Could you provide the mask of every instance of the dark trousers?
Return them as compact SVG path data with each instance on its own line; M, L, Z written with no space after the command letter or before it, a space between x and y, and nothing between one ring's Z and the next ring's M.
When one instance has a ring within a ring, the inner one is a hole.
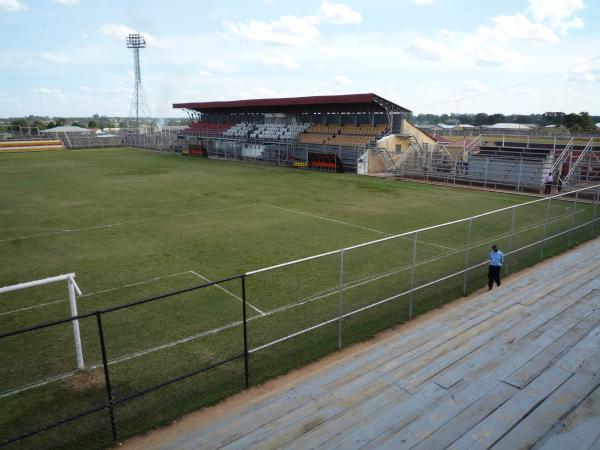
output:
M550 194L551 192L552 187L552 183L546 183L545 185L545 189L544 193L546 194Z
M500 286L501 282L500 280L500 276L501 266L494 266L490 265L489 267L488 276L488 286L491 290L494 282L495 281L497 286Z

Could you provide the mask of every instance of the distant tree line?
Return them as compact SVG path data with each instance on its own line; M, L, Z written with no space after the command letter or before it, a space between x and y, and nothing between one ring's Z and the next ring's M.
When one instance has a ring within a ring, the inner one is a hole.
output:
M546 112L542 114L519 115L517 114L507 115L498 113L494 114L479 113L475 114L443 114L439 115L433 114L420 114L413 116L413 120L418 124L435 124L439 123L448 124L469 124L474 126L491 125L498 123L508 123L531 124L540 127L551 125L562 126L568 129L572 132L587 131L593 131L595 128L595 124L600 122L600 116L592 116L586 112L565 114L564 112Z
M6 120L0 119L0 124L3 123L13 126L19 126L24 128L31 127L41 130L53 128L66 125L77 126L93 129L116 128L127 128L133 126L132 119L128 118L111 117L95 114L90 117L80 117L72 118L32 116L16 118L10 118ZM169 118L161 121L164 125L189 125L189 119L185 118Z

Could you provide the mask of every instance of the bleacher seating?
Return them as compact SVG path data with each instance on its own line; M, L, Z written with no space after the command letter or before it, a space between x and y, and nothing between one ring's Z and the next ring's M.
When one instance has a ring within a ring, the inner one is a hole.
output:
M188 128L183 131L186 134L194 134L214 136L221 136L235 124L229 123L201 122L194 122Z
M298 139L299 143L349 147L359 147L367 145L373 140L379 138L387 129L387 125L379 125L375 126L363 124L359 125L331 125L302 123L290 124L268 124L243 122L235 124L227 123L195 122L183 132L189 134L208 135L210 136L273 141Z
M315 124L310 127L303 133L299 135L299 142L309 144L330 145L334 146L357 147L367 145L373 140L381 136L387 129L387 125L384 124L375 126L362 124L363 125L333 125Z
M242 122L233 126L223 133L224 136L229 137L247 137L250 132L254 129L254 124Z
M285 125L281 124L253 124L242 122L232 127L224 133L224 136L231 137L245 137L253 139L276 140L292 140L297 138L300 133L301 133L311 125L302 123Z

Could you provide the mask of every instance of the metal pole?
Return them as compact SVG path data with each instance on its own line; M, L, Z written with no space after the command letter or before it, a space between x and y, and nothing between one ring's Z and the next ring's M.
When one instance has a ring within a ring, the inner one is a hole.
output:
M82 350L81 338L80 334L79 319L71 320L73 330L74 342L76 355L77 367L79 370L84 369L84 362ZM67 281L68 285L68 291L70 308L71 316L74 317L78 316L77 306L76 302L75 289L73 280L70 276Z
M248 355L249 357L248 348L248 343L247 320L247 301L246 296L245 275L241 277L242 300L243 310L243 330L244 352L244 361L245 383L245 387L248 388L249 386L249 372Z
M515 225L516 223L516 214L517 210L516 207L513 207L512 212L512 217L510 230L509 235L509 237L507 253L511 253L512 249L512 243ZM505 273L507 276L509 272L508 261L509 260L506 260L504 265L505 269Z
M413 301L414 295L413 291L415 287L416 266L417 244L417 239L418 233L415 233L413 239L412 259L411 272L410 286L409 303L409 309L408 318L411 319L413 314Z
M485 170L484 177L484 188L488 187L487 186L487 176L488 168L489 158L486 158Z
M520 162L519 171L518 181L517 192L520 192L521 186L520 187L522 176L523 158L520 158Z
M103 369L104 369L105 384L107 396L107 408L109 415L113 440L117 442L118 437L114 411L114 404L110 380L104 336L101 314L96 312L97 325L98 329L102 356Z
M568 244L569 248L572 244L572 231L574 224L576 209L578 200L579 192L580 191L577 191L572 209L572 211L569 230Z
M465 258L464 270L463 291L463 295L466 295L467 290L468 278L468 270L470 254L471 237L472 225L472 218L470 218L468 222L467 235L466 245Z
M340 264L339 283L340 289L339 302L338 311L339 309L338 332L338 349L341 350L342 348L343 319L344 309L344 248L340 252Z
M595 235L595 231L597 215L598 204L600 195L600 192L596 192L593 213L593 218L591 230L591 237L593 238Z
M543 231L543 235L541 243L540 252L540 259L541 261L544 257L544 248L546 239L547 229L547 225L550 211L551 207L551 198L549 198L547 204L544 221Z

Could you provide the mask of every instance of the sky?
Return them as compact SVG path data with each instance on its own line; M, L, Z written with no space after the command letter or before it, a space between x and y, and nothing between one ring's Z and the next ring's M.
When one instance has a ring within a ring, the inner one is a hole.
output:
M127 34L136 31L144 36L148 46L141 51L142 80L152 115L164 117L184 116L183 111L173 110L172 103L183 102L372 92L418 113L539 113L551 111L600 113L600 0L347 0L219 0L122 1L110 0L0 0L0 117L39 115L76 117L92 115L129 116L133 84L133 58L124 41Z

